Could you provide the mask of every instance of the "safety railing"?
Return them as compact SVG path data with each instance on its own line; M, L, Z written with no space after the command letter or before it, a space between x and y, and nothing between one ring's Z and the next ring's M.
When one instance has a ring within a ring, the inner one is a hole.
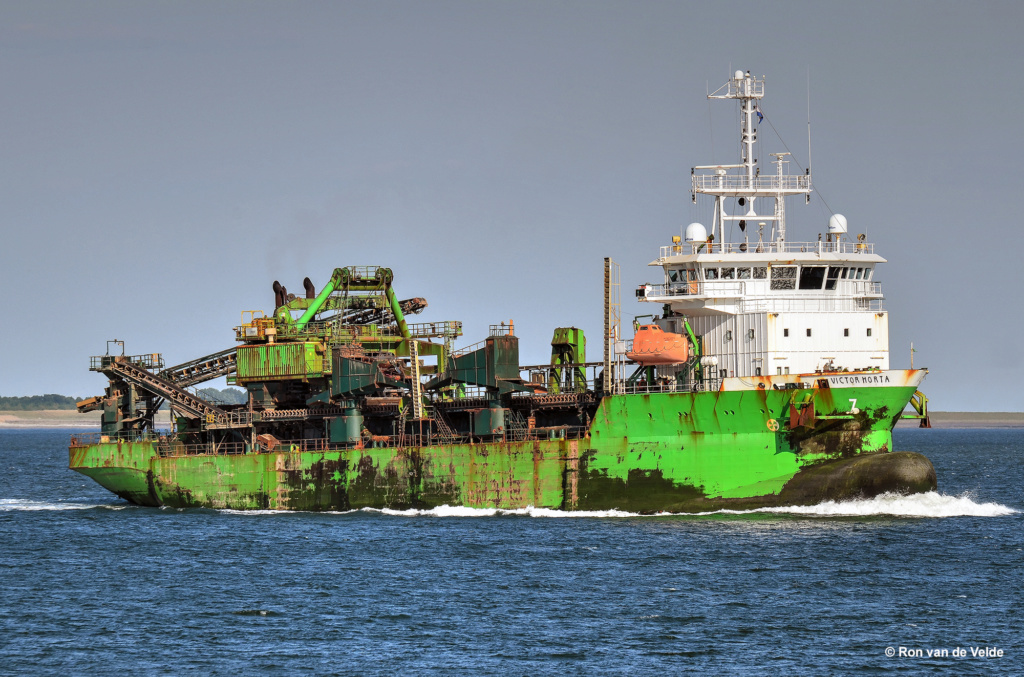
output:
M740 313L759 312L852 312L868 310L876 312L884 310L884 303L882 299L857 298L835 298L816 295L812 297L779 297L744 299L740 302L739 309Z
M77 447L103 443L132 442L147 442L161 439L165 433L149 431L122 431L113 433L96 432L76 433L70 436L70 446Z
M695 296L715 298L742 298L744 304L750 303L755 307L767 307L778 301L786 301L796 298L802 297L811 305L818 303L824 304L821 309L838 309L842 303L853 303L856 298L842 299L835 296L866 297L882 297L881 282L840 280L835 293L831 290L811 289L771 290L762 282L759 291L758 286L751 287L747 281L717 280L715 281L699 281L641 285L636 291L637 298L646 299L685 296ZM772 294L763 298L755 298L759 294L768 294ZM836 308L825 308L831 302Z
M323 320L309 323L301 330L286 325L277 327L277 338L300 339L327 339L333 342L371 341L382 339L393 339L402 337L401 329L397 325L389 324L340 324L331 320ZM434 322L410 323L406 324L412 338L456 338L462 335L462 321L438 321ZM236 328L236 335L239 340L247 337Z
M252 425L252 412L245 410L238 410L236 411L231 411L221 415L215 415L204 420L206 429L230 428L244 428Z
M173 439L164 439L153 443L159 457L174 457L200 455L241 455L250 451L247 444L240 442L221 442L191 443L183 443Z
M451 356L454 357L460 357L476 351L484 347L487 343L486 339L452 351Z
M637 291L637 297L642 298L689 295L694 296L707 296L716 298L729 297L740 297L746 295L747 291L744 281L720 280L722 281L701 281L681 282L665 284L649 284L639 287Z
M716 377L712 378L706 378L699 381L679 382L673 378L657 378L652 382L641 379L631 383L627 381L618 385L616 392L623 394L681 393L690 392L717 391L721 388L722 378Z
M90 370L99 371L107 368L114 363L128 363L143 368L151 370L164 368L164 362L162 354L150 354L126 356L122 355L114 356L110 355L94 356L90 357Z
M514 324L511 319L507 324L503 322L496 324L489 325L489 336L493 337L497 336L514 335Z
M710 192L735 191L746 196L754 195L758 193L801 192L811 190L811 178L808 174L790 175L773 175L769 174L750 177L744 174L720 174L716 173L704 174L691 174L693 192Z
M449 338L456 338L462 336L462 323L459 321L442 321L440 322L407 323L410 334L413 338L430 338L434 337ZM388 330L396 333L400 333L397 327L388 327Z
M718 242L708 243L704 242L667 245L660 247L660 259L676 256L699 254L769 254L828 253L849 255L854 254L874 254L874 243L843 241L786 242L763 242L759 243L741 242Z

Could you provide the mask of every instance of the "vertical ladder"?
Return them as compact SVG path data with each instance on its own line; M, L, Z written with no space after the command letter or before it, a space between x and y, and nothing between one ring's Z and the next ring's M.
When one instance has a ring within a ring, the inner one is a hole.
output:
M612 391L613 384L612 361L614 357L615 344L619 337L621 324L621 287L620 266L609 257L604 257L604 344L602 389L605 394Z
M416 341L410 339L409 344L409 351L412 364L412 379L413 419L418 421L423 419L423 411L421 397L421 377L419 360L418 355L418 345Z

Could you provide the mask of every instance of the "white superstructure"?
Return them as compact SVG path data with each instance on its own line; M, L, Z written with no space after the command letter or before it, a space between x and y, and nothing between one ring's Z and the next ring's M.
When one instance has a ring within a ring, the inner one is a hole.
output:
M791 242L786 239L785 197L803 195L807 201L812 189L810 169L801 174L786 174L787 153L772 153L772 167L761 174L754 151L757 140L757 121L762 115L756 102L764 95L764 81L738 70L732 79L708 98L740 100L742 109L741 160L738 164L693 167L692 196L695 202L699 193L714 197L715 205L710 231L700 223L687 226L685 238L676 237L650 265L664 269L664 283L641 285L637 292L638 300L666 304L666 313L657 322L664 330L682 333L682 315L701 339L704 355L717 357L716 377L812 373L818 371L889 369L888 319L879 282L874 280L875 266L885 261L862 236L848 237L846 218L836 213L829 220L826 234L811 242ZM741 241L726 241L727 222L737 225Z

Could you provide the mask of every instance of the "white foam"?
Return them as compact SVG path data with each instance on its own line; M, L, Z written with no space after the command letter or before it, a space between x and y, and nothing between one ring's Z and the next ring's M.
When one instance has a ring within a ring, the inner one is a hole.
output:
M11 511L51 511L80 510L100 508L115 510L119 510L129 507L125 505L63 502L55 502L36 501L25 499L0 499L0 512Z
M529 506L517 509L476 508L461 506L451 506L447 504L426 510L418 509L397 510L389 509L363 508L362 511L371 512L394 516L417 517L423 516L444 517L488 517L497 515L504 516L519 516L561 518L627 517L648 517L652 516L612 509L603 511L567 511ZM669 513L658 513L663 516Z
M767 513L818 516L863 516L960 517L964 516L995 517L1016 514L1018 510L996 503L977 503L969 493L958 496L950 496L932 492L909 495L888 493L872 498L836 502L828 501L816 505L769 507L746 510L722 510L697 513L682 513L686 516L738 515ZM498 515L512 515L553 518L584 518L665 517L672 513L641 514L613 509L602 511L566 511L529 506L521 509L507 510L443 505L429 510L399 510L364 508L363 511L406 517L430 516L439 517L486 517Z
M996 503L976 503L970 493L954 496L943 495L937 492L928 492L917 494L905 495L893 493L886 493L873 498L838 502L828 501L810 506L794 506L758 509L751 512L761 512L829 516L860 516L881 515L923 517L959 517L964 516L987 517L1005 516L1017 513L1015 509Z
M318 514L342 515L357 512L371 512L390 516L409 517L472 517L521 516L539 518L654 518L670 516L696 517L722 515L778 514L829 517L874 516L927 517L996 517L1016 514L1021 511L996 503L978 503L970 493L954 496L930 492L908 495L887 493L873 498L837 502L829 501L809 506L768 507L746 510L722 510L697 513L670 513L642 514L614 509L597 511L567 511L529 506L519 509L478 508L444 505L425 510L419 509L396 510L392 509L363 508L359 511L326 511ZM17 499L0 499L0 511L72 510L98 508L120 510L129 506L123 505L75 503L54 503ZM309 513L287 510L240 510L220 509L221 513L241 516L290 515L308 515Z
M318 512L274 509L241 509L219 508L216 511L227 515L246 516L290 515L303 515L318 514L337 515L350 514L356 510L340 511L316 511ZM181 508L170 508L161 505L161 509L182 510Z

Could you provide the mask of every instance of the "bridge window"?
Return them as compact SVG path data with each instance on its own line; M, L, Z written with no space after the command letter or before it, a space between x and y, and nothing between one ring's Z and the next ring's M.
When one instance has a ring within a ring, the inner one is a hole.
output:
M799 288L803 290L821 289L823 281L825 277L826 270L826 266L803 266L800 271Z
M721 268L721 279L735 279L735 268Z
M737 268L737 279L751 279L751 268Z
M833 290L835 289L841 272L843 268L835 266L829 266L827 279L825 285L825 290Z
M873 268L866 268L864 272L864 276L863 279L868 281L871 277L872 272Z
M864 268L857 268L856 270L856 274L855 279L857 280L861 280L862 278Z
M670 282L674 282L678 281L678 271L672 269L668 271L668 274Z
M770 290L792 290L796 288L797 266L775 266L771 268L771 277Z
M753 267L753 279L767 279L767 267Z
M718 272L719 274L718 268L705 268L705 280L714 280L718 279Z

